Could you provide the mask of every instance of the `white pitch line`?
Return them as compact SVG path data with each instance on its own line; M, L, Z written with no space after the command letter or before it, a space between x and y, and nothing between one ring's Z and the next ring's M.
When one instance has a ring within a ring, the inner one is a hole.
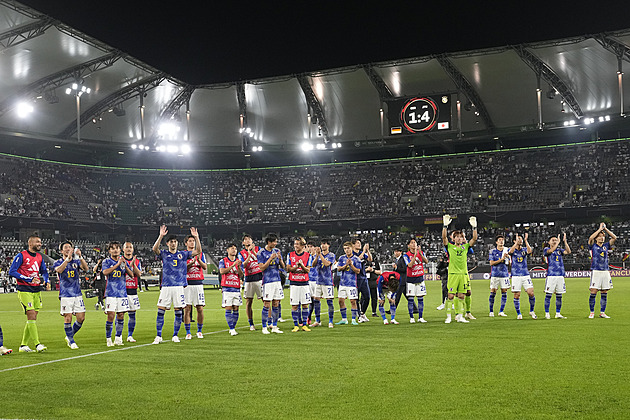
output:
M0 373L27 368L40 366L64 361L68 361L98 355L105 354L117 351L121 351L153 345L153 343L148 343L144 344L136 345L130 347L126 347L92 353L48 361L27 365L4 369L0 370ZM210 335L230 331L227 329L222 330L210 332L208 333L204 333L204 335ZM237 329L245 328L249 328L249 326L238 327ZM172 340L165 340L162 342L168 342Z

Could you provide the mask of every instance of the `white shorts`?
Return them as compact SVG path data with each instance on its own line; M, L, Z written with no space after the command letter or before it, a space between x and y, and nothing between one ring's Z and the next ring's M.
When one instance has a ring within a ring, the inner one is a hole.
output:
M411 296L420 297L424 296L427 294L426 287L424 281L423 281L419 283L406 283L406 288L407 296Z
M314 297L321 298L329 299L333 299L334 297L334 286L332 285L329 286L317 284L315 290Z
M247 282L244 283L244 297L248 299L253 299L255 295L259 299L263 297L262 290L262 280L257 281Z
M233 306L241 306L242 304L242 300L241 293L239 292L229 292L223 291L222 294L222 307Z
M70 313L77 313L86 312L84 302L82 296L75 297L60 297L60 314L62 315Z
M308 285L300 286L302 285L290 285L290 303L292 306L308 304L312 303L311 297L310 286Z
M197 306L205 306L205 295L203 285L189 285L184 289L185 303L186 305Z
M183 308L186 306L185 301L185 294L183 286L163 286L160 292L158 301L157 306L164 307L169 310L172 306L175 308Z
M137 294L135 295L128 295L129 303L129 310L131 311L135 311L140 309L140 303L138 295Z
M118 313L123 312L129 312L129 301L128 297L105 297L105 312L114 312Z
M358 299L358 291L356 287L346 286L339 286L338 295L339 298L355 300Z
M522 288L526 290L533 289L533 283L530 277L531 276L512 276L512 282L511 291L517 293L515 292L520 292Z
M558 294L562 294L566 292L565 280L563 276L549 276L546 278L545 289L545 293L549 294L554 293Z
M510 288L510 278L508 277L503 278L495 277L491 277L490 280L490 289L506 289Z
M317 284L315 281L309 281L309 285L310 293L311 296L315 296L315 295Z
M589 289L605 290L609 290L613 288L612 278L609 271L593 270L591 275L591 279Z
M263 301L282 300L284 296L283 288L281 282L277 281L279 282L275 282L263 284Z

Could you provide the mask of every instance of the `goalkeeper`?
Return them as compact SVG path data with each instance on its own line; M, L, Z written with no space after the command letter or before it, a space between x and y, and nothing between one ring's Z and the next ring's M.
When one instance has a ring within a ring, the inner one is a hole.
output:
M443 216L443 224L442 237L443 243L449 254L448 277L448 282L447 286L448 290L447 315L445 323L451 323L451 311L455 303L456 322L469 323L463 315L465 311L465 302L466 286L469 280L467 266L467 257L469 249L476 243L478 237L476 217L472 216L468 219L473 231L473 235L468 243L464 243L464 235L462 231L458 230L453 232L453 244L449 242L447 232L448 227L452 220L450 216L447 214Z

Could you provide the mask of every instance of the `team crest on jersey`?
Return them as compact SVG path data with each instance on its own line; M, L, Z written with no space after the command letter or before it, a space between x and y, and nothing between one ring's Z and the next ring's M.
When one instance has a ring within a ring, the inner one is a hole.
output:
M177 258L181 260L182 259L182 255L180 253L179 255L178 253Z

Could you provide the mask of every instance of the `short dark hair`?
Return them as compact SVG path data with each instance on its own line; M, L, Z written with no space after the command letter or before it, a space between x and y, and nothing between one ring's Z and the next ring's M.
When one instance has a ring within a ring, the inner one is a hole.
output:
M270 233L266 236L265 241L266 243L270 243L278 240L278 236L276 234Z
M350 242L353 246L356 242L360 242L361 240L361 239L357 237L353 237L355 238L350 239Z
M229 243L226 247L226 249L228 249L232 247L238 248L236 244L234 243Z
M393 250L395 251L402 252L402 247L399 246L395 246Z
M503 238L505 241L505 236L501 234L497 234L499 235L496 235L495 239L495 243L499 240L497 239Z
M460 236L458 235L464 236L463 232L460 230L456 230L452 232L452 237L454 238L456 236Z
M326 238L324 238L320 240L320 245L323 244L330 244L330 240Z
M73 247L74 246L72 242L68 240L66 240L62 242L59 245L59 251L61 251L62 250L64 245L67 244L68 244Z
M191 238L196 238L192 235L187 235L185 239L185 243L186 242Z
M245 240L243 239L249 238L253 240L252 236L251 235L246 233L246 235L245 233L242 237L242 240Z
M173 234L169 235L166 239L166 241L167 243L171 241L172 240L177 240L177 236Z
M108 250L109 250L115 247L121 248L121 246L120 242L116 241L110 241L108 245Z
M316 244L314 240L309 240L307 243L307 245L314 246L316 246Z
M407 243L407 245L409 245L411 241L415 241L417 242L416 238L414 237L413 237L409 239Z

